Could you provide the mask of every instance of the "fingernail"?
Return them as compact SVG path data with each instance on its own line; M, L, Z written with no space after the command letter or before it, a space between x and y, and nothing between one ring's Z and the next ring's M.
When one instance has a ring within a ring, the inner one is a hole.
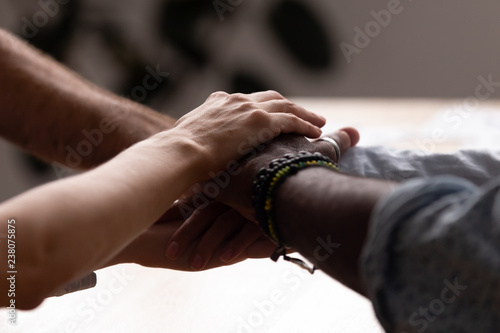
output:
M179 245L177 242L173 241L168 245L166 253L167 257L171 259L176 259L179 251Z
M233 259L233 257L234 253L232 249L229 248L224 251L220 257L220 260L224 262L228 262Z
M203 266L203 260L201 256L202 255L196 254L192 262L191 267L194 270L200 270Z

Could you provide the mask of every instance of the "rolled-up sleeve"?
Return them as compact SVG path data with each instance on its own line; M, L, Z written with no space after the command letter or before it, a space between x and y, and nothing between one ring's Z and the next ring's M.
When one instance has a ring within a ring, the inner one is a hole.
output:
M364 249L361 263L365 281L378 318L388 332L500 332L500 178L480 187L460 178L444 176L409 181L401 185L391 194L378 204L373 214L368 238Z
M416 178L431 177L441 175L451 175L466 179L477 185L483 185L495 178L500 176L500 151L484 150L462 150L451 153L427 153L416 150L401 150L380 146L350 148L340 161L339 166L344 173L353 175L387 180L397 182L401 182Z

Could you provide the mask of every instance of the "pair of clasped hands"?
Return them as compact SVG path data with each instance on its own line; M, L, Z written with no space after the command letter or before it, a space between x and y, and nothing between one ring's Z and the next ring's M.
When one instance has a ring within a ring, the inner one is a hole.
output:
M310 112L286 99L277 92L267 91L247 95L237 94L214 93L203 105L178 121L173 128L188 127L187 135L195 138L209 147L207 153L212 159L205 179L192 187L154 224L123 250L123 256L143 266L172 268L178 270L197 271L236 263L249 258L262 258L270 256L276 245L263 234L254 219L254 210L251 204L252 185L258 171L263 167L267 167L272 160L301 151L318 152L338 162L334 147L326 141L311 142L303 136L318 138L326 121L323 117ZM355 129L348 127L327 135L338 142L342 154L359 141L359 134ZM223 110L232 108L231 114L246 117L249 113L240 111L251 110L252 120L235 119L226 123ZM206 110L207 104L220 111L207 118ZM194 116L198 112L204 117L203 122Z

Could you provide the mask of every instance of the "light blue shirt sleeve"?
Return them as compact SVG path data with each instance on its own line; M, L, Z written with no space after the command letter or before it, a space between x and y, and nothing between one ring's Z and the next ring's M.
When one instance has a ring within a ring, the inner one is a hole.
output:
M365 281L378 318L387 332L500 332L500 178L479 187L464 179L450 176L407 180L378 204L373 214L369 234L363 253L361 264Z
M382 179L389 181L402 182L410 179L431 177L439 175L452 175L466 179L477 185L482 185L495 178L500 176L500 151L482 150L462 150L452 153L427 153L416 150L401 150L380 146L371 147L354 147L348 150L339 163L342 172L352 175Z

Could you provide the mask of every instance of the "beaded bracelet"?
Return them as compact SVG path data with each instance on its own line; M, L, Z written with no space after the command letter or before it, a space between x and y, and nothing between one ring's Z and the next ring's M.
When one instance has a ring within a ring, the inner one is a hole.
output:
M311 153L303 151L296 156L292 154L287 154L282 158L271 161L268 168L264 168L259 171L254 182L252 202L255 212L255 217L264 233L279 245L270 258L275 262L281 255L286 260L293 262L313 273L316 267L309 268L302 260L286 256L286 245L280 237L278 228L275 222L274 207L274 196L281 184L289 177L306 168L313 167L325 167L337 171L339 170L338 166L330 159L319 153Z

